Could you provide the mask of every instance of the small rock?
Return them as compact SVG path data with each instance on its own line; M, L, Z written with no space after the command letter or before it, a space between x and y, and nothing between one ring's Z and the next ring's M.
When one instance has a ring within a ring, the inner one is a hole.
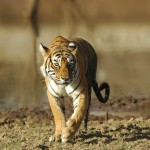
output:
M139 122L143 122L143 117L138 117L140 118L136 118L135 121Z
M114 119L110 119L109 118L108 123L110 123L110 124L114 122Z
M135 119L133 117L129 119L128 122L130 123Z

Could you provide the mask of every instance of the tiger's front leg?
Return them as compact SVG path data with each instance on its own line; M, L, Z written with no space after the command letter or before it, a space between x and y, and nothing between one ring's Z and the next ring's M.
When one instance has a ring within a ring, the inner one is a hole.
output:
M55 130L55 134L51 136L49 140L50 142L55 141L61 141L61 139L62 131L65 126L65 121L64 110L64 106L63 102L64 102L63 98L57 98L52 95L51 94L48 90L47 93L50 104L51 108L54 118L55 126L56 126Z
M82 92L73 100L74 110L74 112L68 121L67 120L66 127L63 129L62 134L62 142L66 142L70 140L75 134L77 131L82 121L83 120L87 110L88 104L88 95L86 91L86 90Z

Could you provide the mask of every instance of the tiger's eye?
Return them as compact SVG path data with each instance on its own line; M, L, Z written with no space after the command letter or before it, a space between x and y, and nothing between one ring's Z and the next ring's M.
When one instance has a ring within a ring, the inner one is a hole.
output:
M54 66L59 66L59 64L58 63L54 63Z

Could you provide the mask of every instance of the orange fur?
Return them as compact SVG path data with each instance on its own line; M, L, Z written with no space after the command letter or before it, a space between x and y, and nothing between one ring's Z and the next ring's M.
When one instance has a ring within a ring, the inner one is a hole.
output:
M41 68L41 70L45 78L47 89L47 93L50 104L54 116L55 126L56 124L55 134L49 140L52 141L62 140L62 142L66 142L70 140L74 136L78 129L85 116L85 128L87 125L87 119L88 113L91 97L91 88L96 80L97 57L95 52L93 48L89 43L82 39L77 39L69 40L59 36L52 41L48 49L42 45L41 46L40 50L44 58L44 62ZM72 97L73 101L74 111L72 115L67 122L65 122L64 109L64 105L63 103L66 96ZM95 85L95 91L98 89Z

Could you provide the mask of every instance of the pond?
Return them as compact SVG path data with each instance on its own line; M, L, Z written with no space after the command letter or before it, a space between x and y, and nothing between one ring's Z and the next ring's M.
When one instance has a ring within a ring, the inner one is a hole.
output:
M0 24L0 109L13 108L18 108L30 105L36 105L47 104L48 100L46 94L46 90L44 82L40 72L40 65L42 65L42 58L39 52L38 47L40 42L47 46L52 39L58 35L77 37L82 37L92 44L96 51L99 59L97 71L97 79L99 83L103 81L108 81L111 87L111 97L121 97L125 96L144 97L150 97L150 66L150 24L123 24L119 23L113 24L100 24L93 26L89 26L82 24L73 27L66 24L39 24L39 36L36 35L31 24L28 22L23 23L13 24ZM92 98L96 97L93 93Z

